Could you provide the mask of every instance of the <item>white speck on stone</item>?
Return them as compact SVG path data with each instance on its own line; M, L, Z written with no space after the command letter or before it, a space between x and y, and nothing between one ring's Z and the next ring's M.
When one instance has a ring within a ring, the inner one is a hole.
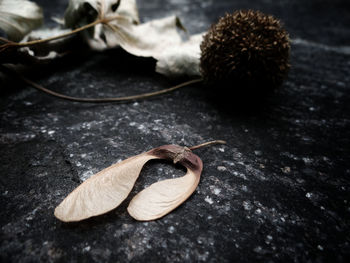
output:
M239 177L245 180L247 180L247 178L242 172L240 175L239 173Z
M198 237L197 239L197 243L200 244L204 243L203 242L203 238L202 237Z
M4 191L2 195L5 196L9 193L8 192L6 189L5 193Z
M170 226L168 229L168 232L172 234L173 233L175 232L175 227L174 226Z
M209 220L211 220L213 218L210 214L207 218Z
M291 172L291 168L287 166L282 168L281 169L283 173L287 173L287 174Z
M272 239L273 241L273 237L271 235L267 235L266 238L266 239L271 241Z
M74 155L75 154L70 154L69 157L73 157Z
M138 106L140 104L138 102L134 102L133 105L134 106Z
M204 199L207 203L212 204L215 202L208 196L207 195L205 199Z
M83 165L79 162L77 162L76 165L78 167L82 166Z
M145 128L145 125L141 124L136 128L142 131L145 130L146 126Z
M80 155L82 156L80 157L84 158L88 155L85 153Z
M259 247L254 248L254 252L258 253L262 253L263 250L261 246L257 246Z
M285 222L285 218L283 217L282 217L279 219L283 222Z
M136 126L136 122L131 122L130 121L129 126Z
M312 159L307 157L303 157L302 160L303 160L305 164L311 164L312 163Z
M305 195L307 198L311 198L312 197L312 193L306 193L306 195Z
M83 248L83 252L87 252L90 251L91 247L89 246L87 246Z
M225 152L225 149L222 147L221 147L217 149L221 152Z
M255 153L254 154L257 156L261 156L262 154L262 152L257 150L253 152Z
M252 209L252 207L249 201L243 201L243 204L242 202L244 209L248 211Z
M39 208L35 208L31 213L33 215L35 215Z
M219 188L214 188L213 192L215 195L219 195L221 191L221 189Z
M91 177L93 174L94 173L90 170L91 171L87 171L83 173L80 177L81 180L84 181Z
M320 245L318 245L317 248L322 251L325 249Z
M259 208L255 210L256 215L257 214L261 214L262 210L261 212L261 208L260 210Z
M228 169L224 166L218 166L217 169L219 171L225 171Z
M49 132L48 130L48 135L52 135L56 132L54 130L50 130Z
M198 256L198 261L202 261L206 262L210 253L208 252L210 251L206 251L202 254L198 253L197 258Z

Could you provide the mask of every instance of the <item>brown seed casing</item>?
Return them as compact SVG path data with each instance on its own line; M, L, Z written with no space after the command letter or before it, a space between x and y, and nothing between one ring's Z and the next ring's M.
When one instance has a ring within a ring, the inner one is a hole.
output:
M178 163L182 165L188 169L190 169L195 172L200 174L202 170L203 166L201 159L190 150L189 148L176 145L166 145L153 149L147 153L151 154L150 155L156 156L160 159L165 159L173 161L174 163Z

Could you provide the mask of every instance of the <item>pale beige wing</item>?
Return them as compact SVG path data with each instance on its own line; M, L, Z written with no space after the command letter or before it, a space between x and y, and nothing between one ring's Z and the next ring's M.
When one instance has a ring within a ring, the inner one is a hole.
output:
M132 189L138 177L143 166L148 160L157 158L157 157L144 153L139 155L132 157L111 166L94 175L84 182L68 195L55 210L55 215L60 221L69 222L78 221L102 214L103 214L117 207L128 195Z
M146 221L157 219L167 214L173 210L186 200L194 191L199 183L201 170L195 172L189 169L188 169L185 176L178 178L164 180L153 184L136 195L131 201L127 209L130 215L137 220Z

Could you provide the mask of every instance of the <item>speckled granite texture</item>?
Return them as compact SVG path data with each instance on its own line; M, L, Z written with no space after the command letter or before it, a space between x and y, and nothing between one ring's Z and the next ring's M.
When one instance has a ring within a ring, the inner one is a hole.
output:
M198 33L204 30L222 14L241 8L258 9L274 15L283 21L293 40L292 44L291 71L282 88L257 107L250 104L227 107L234 102L212 99L214 92L199 85L186 88L165 96L126 104L80 104L55 99L17 82L1 87L0 108L0 203L1 207L0 230L0 262L261 262L346 262L350 255L350 164L350 27L350 5L348 1L300 1L229 1L169 0L143 1L138 1L142 22L176 13L191 33ZM94 173L120 160L164 144L194 145L212 139L224 139L229 143L195 151L203 159L204 169L199 187L186 203L162 219L151 222L137 222L127 214L126 208L132 196L146 186L158 180L183 175L185 171L166 162L152 161L146 165L129 198L118 208L105 215L79 223L67 224L58 221L53 215L54 209L69 192ZM50 89L77 96L103 96L135 94L167 87L174 83L153 72L154 61L130 57L117 49L101 53L90 53L86 56L63 62L32 77ZM49 24L50 16L60 16L64 11L67 0L41 1Z

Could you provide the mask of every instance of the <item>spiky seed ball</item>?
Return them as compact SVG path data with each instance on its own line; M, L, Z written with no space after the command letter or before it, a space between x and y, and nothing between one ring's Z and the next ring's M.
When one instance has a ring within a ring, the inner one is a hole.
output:
M264 14L258 11L246 10L248 11L237 11L232 14L227 14L211 27L207 34L205 35L201 44L201 58L200 62L201 72L204 79L208 84L219 84L215 86L223 86L234 89L239 85L242 87L254 87L254 89L272 89L280 85L287 74L289 69L290 44L288 34L282 27L279 21L272 16Z

